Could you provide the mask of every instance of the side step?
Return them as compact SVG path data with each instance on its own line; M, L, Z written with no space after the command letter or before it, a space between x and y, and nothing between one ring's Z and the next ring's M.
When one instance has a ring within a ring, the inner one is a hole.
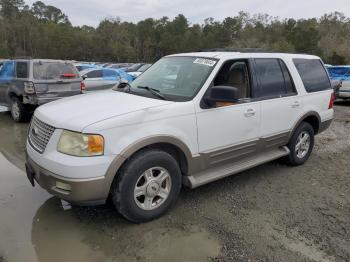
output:
M271 161L285 156L289 155L290 151L286 146L284 146L277 149L271 150L273 151L264 152L253 157L242 161L243 162L231 164L227 164L223 166L202 171L191 176L187 176L183 177L184 181L183 180L183 184L193 189L214 181L221 179L226 177L246 170L251 168Z
M9 108L6 106L1 106L0 104L0 112L5 112L9 111Z

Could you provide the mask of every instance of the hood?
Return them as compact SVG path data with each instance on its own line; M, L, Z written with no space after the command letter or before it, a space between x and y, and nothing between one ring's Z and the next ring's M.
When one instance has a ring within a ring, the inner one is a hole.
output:
M155 99L114 91L108 91L106 92L93 93L80 95L58 100L44 105L38 108L35 112L35 116L44 122L55 127L80 132L86 127L92 124L111 118L137 111L169 104L174 102Z

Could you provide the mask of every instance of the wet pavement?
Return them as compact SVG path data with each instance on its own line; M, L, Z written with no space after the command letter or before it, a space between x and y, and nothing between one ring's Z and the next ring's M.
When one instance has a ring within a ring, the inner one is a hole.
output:
M14 124L8 114L0 113L0 173L0 261L47 261L162 261L204 261L209 257L217 257L220 251L219 241L200 225L187 222L183 223L183 211L181 206L175 207L175 216L167 216L157 221L141 225L130 224L118 215L111 205L90 208L74 207L65 202L53 197L37 186L33 189L27 180L24 172L25 154L25 148L24 143L27 131L28 124Z
M7 113L0 113L0 262L21 261L53 261L206 261L210 260L229 261L350 261L350 132L350 103L338 103L336 110L336 119L329 130L316 139L315 151L309 161L302 167L292 168L273 162L194 190L184 189L174 209L160 219L149 223L137 225L131 224L118 215L111 205L96 207L74 207L50 195L39 187L32 188L24 174L25 142L28 124L15 124Z

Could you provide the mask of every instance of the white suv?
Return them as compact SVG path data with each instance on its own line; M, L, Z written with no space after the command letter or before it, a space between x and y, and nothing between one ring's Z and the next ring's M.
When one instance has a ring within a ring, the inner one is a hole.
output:
M301 165L310 157L314 144L314 136L328 128L333 118L333 106L334 96L328 75L319 57L307 55L268 53L212 52L201 52L167 56L156 63L130 85L124 84L112 91L77 96L50 103L37 109L32 120L27 141L27 175L32 184L37 183L55 196L75 204L104 204L110 195L119 213L131 221L136 222L149 221L160 216L174 204L183 185L192 189L278 158L283 158L291 165Z

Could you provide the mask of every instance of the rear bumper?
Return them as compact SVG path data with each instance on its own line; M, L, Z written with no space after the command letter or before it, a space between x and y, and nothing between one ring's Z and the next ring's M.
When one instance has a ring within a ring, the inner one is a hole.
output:
M110 184L108 180L104 176L95 178L81 179L70 179L62 177L51 172L47 170L40 166L36 163L27 155L27 160L26 164L27 172L31 172L35 181L43 188L51 194L69 202L74 204L81 205L97 205L105 203L109 193L109 188Z
M337 94L337 98L350 98L350 90L339 90Z
M323 132L329 128L333 120L334 119L331 119L321 122L318 134Z
M81 94L81 92L68 92L70 93L65 93L62 97L62 94L53 94L47 93L49 94L43 94L31 95L23 96L23 103L26 104L37 105L41 105L57 100L68 97Z

